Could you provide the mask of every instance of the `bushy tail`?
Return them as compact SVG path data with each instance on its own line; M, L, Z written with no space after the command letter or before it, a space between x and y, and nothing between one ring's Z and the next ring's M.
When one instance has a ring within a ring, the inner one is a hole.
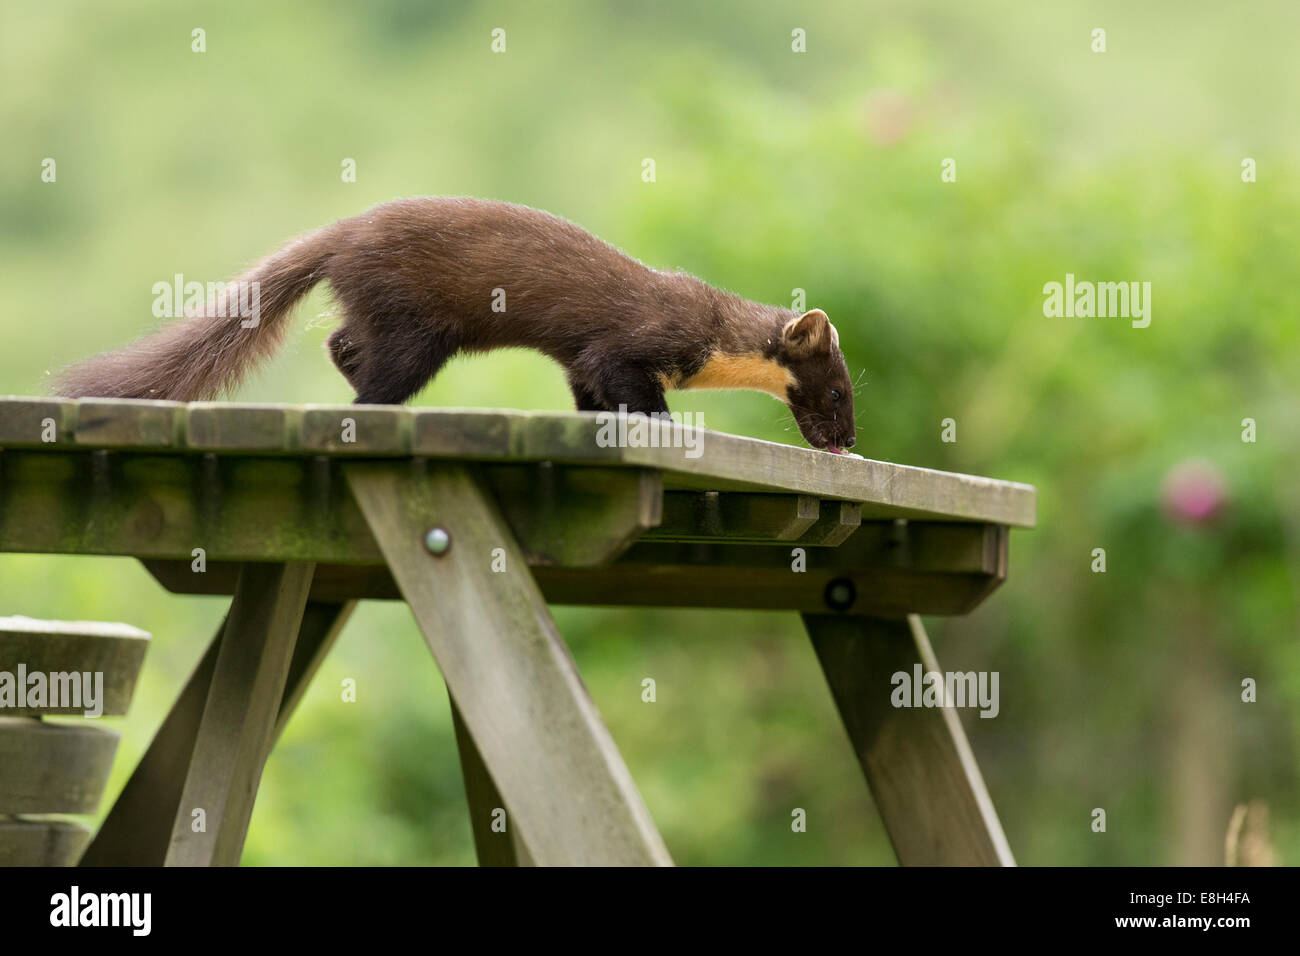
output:
M282 345L287 327L284 318L323 276L323 270L334 246L331 226L303 237L275 253L232 282L198 314L190 314L121 349L102 354L65 368L54 376L54 394L69 397L145 398L184 401L208 400L234 389L253 366L270 357Z

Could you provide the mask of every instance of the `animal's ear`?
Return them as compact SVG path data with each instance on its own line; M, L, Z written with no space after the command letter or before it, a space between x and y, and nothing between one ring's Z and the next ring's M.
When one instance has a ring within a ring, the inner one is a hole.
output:
M838 334L825 313L819 309L813 309L796 318L789 320L782 329L782 339L788 353L796 357L805 357L821 352L829 352L832 346L838 345Z

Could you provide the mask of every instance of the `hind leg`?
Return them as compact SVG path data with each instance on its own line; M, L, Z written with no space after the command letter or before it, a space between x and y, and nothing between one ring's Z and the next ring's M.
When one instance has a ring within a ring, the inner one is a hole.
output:
M355 404L403 404L419 392L458 350L458 345L426 318L403 317L395 320L383 320L373 326L367 340L356 351L354 372L348 377L356 390Z
M600 411L607 410L604 404L599 398L594 390L570 375L568 382L572 394L574 398L576 410L581 411Z
M361 354L358 343L354 341L351 331L346 325L342 325L331 332L326 341L326 347L334 364L355 390L357 386L355 377L359 370Z

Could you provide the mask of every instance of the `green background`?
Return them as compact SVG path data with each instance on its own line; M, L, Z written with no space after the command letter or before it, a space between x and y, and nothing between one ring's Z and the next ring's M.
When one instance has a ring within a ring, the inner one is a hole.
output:
M400 195L469 195L527 203L570 218L652 266L681 268L751 299L789 305L795 287L834 319L859 390L857 451L874 458L1030 482L1039 487L1039 529L1013 534L1010 581L971 617L929 623L944 668L1001 673L1001 715L965 721L1013 850L1022 864L1219 863L1233 805L1267 800L1277 857L1298 863L1300 507L1296 274L1300 9L1293 4L1133 3L415 3L10 3L0 16L0 393L42 394L46 372L151 328L152 285L179 272L202 281L225 279L290 236ZM677 862L886 864L894 860L807 642L794 615L559 609L555 616ZM444 689L405 607L372 603L356 614L268 764L244 856L249 863L471 863L473 855ZM105 810L223 615L221 600L168 596L130 560L0 555L0 614L129 621L155 636L120 752ZM571 403L558 366L523 351L454 361L417 404L564 409ZM325 289L300 307L288 348L236 396L249 401L332 402L352 397L320 349L334 321ZM1153 323L1044 317L1042 286L1070 272L1082 279L1152 282ZM714 428L801 444L784 408L758 393L671 394ZM1168 471L1196 458L1219 472L1228 498L1217 520L1189 527L1160 507ZM642 678L657 680L658 703L640 702ZM1258 183L1242 183L1242 158L1258 161ZM490 52L492 28L506 29L507 53ZM790 832L794 807L808 811L807 833ZM1258 703L1240 701L1245 677L1258 681ZM1091 572L1093 548L1107 549L1107 573ZM791 52L793 28L807 30L807 53ZM341 702L343 679L356 678L358 702ZM190 52L193 28L206 29L206 53ZM957 421L957 442L940 441L940 421ZM57 160L57 182L40 181L45 157ZM1092 832L1092 809L1107 810L1107 832ZM1107 30L1107 52L1091 52L1095 27ZM1258 441L1241 441L1245 417L1258 422ZM643 158L656 160L657 182L641 181ZM357 182L341 181L343 159L356 159ZM957 160L957 182L939 179L947 157Z

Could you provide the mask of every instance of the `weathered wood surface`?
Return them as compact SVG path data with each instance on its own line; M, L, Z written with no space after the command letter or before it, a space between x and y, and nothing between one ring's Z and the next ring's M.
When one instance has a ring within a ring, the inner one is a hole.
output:
M804 621L844 723L899 861L905 865L1014 865L1013 857L957 714L952 707L895 708L890 700L895 688L891 676L899 671L912 676L914 664L921 663L924 673L940 670L919 618L879 619L830 615L804 615Z
M803 495L791 495L701 492L670 492L664 496L661 521L643 536L644 540L692 541L700 540L787 543L801 540L820 518L820 500L814 497Z
M820 504L818 520L795 541L801 547L837 547L858 530L862 523L862 507L860 503L843 501L825 501Z
M322 602L309 600L304 610L274 728L273 741L279 739L314 677L355 609L355 601Z
M833 609L856 615L880 615L919 612L948 615L966 613L985 599L1007 576L1008 531L1005 527L958 524L873 522L863 525L838 548L806 548L799 557L794 553L801 540L783 549L735 544L637 543L614 563L600 568L537 568L534 573L549 602L564 604L786 609L815 613ZM826 594L830 585L848 583L854 596L849 605L829 605Z
M0 867L39 867L75 865L90 837L89 829L79 824L58 820L33 819L20 817L8 818L0 817Z
M117 731L84 722L72 723L50 722L31 717L0 717L0 814L48 813L71 814L92 814L96 812L109 774L120 737Z
M130 555L146 558L195 559L200 548L204 561L270 560L382 564L382 557L334 462L318 458L225 458L145 455L131 456L20 452L0 453L0 551ZM660 475L641 469L572 468L527 464L487 468L486 478L531 563L589 565L608 561L659 520L662 494Z
M451 711L466 794L470 824L479 866L506 866L533 865L527 849L509 812L453 699L451 699Z
M165 861L226 624L224 619L210 644L81 859L81 866L162 866ZM305 608L276 719L274 738L279 738L318 668L350 616L355 604L309 602ZM232 594L239 568L232 568Z
M246 565L241 574L218 652L173 828L165 865L238 865L261 774L274 737L295 644L307 599L314 566L308 563L276 565ZM202 810L203 828L197 831L195 810Z
M224 618L214 638L167 715L146 752L102 823L80 862L81 866L162 866L165 861L217 658L226 622ZM231 582L231 594L237 582L239 567L233 566Z
M1007 577L1008 528L984 525L868 522L838 548L805 549L806 571L794 572L792 550L803 541L781 547L640 541L609 564L599 568L534 566L533 575L547 601L554 604L779 609L816 613L827 610L826 589L830 582L848 580L857 594L847 613L879 616L913 612L938 615L965 614L983 601ZM388 568L318 564L311 591L313 600L402 599ZM165 588L175 593L232 594L239 566L212 562L204 574L193 574L187 561L145 561L145 566Z
M22 617L0 617L0 671L16 674L19 666L24 666L27 674L37 673L65 675L80 674L82 681L90 680L91 692L101 694L96 706L100 715L117 716L127 712L150 639L148 632L122 624L76 621L45 621ZM2 712L9 716L66 714L84 716L88 707L69 705L19 708L6 703ZM93 687L102 678L102 688Z
M0 551L118 554L186 562L200 590L207 572L195 571L199 548L206 564L252 560L381 566L384 559L335 463L322 458L235 458L44 453L18 451L0 454ZM823 552L807 561L813 573L852 569L859 541L875 541L884 522L862 519L862 504L790 494L661 492L662 475L644 470L526 464L485 467L482 472L529 564L540 567L597 567L649 542L798 546ZM876 606L876 612L962 613L983 597L976 581L965 581L959 587L962 597L909 606ZM816 610L807 597L811 580L782 576L760 606ZM682 606L736 606L726 594L724 571L716 588L687 588L701 596ZM900 574L862 583L901 599L926 587L899 588ZM586 599L562 582L550 599L570 603L609 603ZM985 527L972 522L912 522L902 528ZM714 550L711 563L721 565L733 551ZM608 593L621 592L625 583L610 579ZM711 604L705 597L711 589L720 596ZM568 582L583 576L558 574Z
M843 456L711 431L663 426L658 447L609 446L609 428L597 413L541 413L364 406L246 406L114 400L68 401L0 398L0 449L108 449L178 453L256 454L450 458L483 461L551 461L557 463L644 467L661 471L667 488L785 492L860 502L866 518L902 517L976 521L1031 527L1035 519L1035 490L1028 485Z
M481 470L506 521L521 546L529 565L598 566L618 556L636 539L660 523L663 502L662 479L657 473L639 469L559 468L544 463L529 466L489 467Z
M669 864L671 860L628 771L583 684L520 551L493 502L467 468L396 469L380 463L358 463L347 468L349 482L399 586L422 631L482 759L508 807L531 858L541 865L598 864ZM449 530L451 549L439 557L424 548L424 531L436 525ZM506 571L492 572L493 550L502 549Z

